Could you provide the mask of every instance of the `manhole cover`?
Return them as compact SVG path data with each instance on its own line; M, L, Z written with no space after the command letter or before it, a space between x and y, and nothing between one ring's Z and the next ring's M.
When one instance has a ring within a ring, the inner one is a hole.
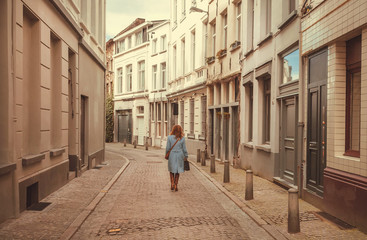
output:
M33 205L26 210L30 210L35 211L40 211L44 210L47 206L51 204L51 202L40 202L38 203Z

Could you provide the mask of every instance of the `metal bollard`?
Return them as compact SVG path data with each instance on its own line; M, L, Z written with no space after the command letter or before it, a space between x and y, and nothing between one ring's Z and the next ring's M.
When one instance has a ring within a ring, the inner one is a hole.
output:
M213 153L210 158L210 173L215 173L215 156Z
M201 166L206 166L205 151L201 151Z
M229 165L229 160L224 160L224 174L223 181L224 183L228 183L230 182L230 178Z
M197 163L201 162L200 161L200 149L197 149Z
M148 150L148 138L146 138L145 145L145 150Z
M126 139L125 137L123 144L124 142L124 147L126 147Z
M245 196L245 200L252 200L253 198L253 174L252 170L247 170L246 173L246 185Z
M133 144L135 149L137 146L137 142L135 138Z
M298 194L298 190L292 188L288 190L288 232L291 233L296 233L300 232L299 210Z

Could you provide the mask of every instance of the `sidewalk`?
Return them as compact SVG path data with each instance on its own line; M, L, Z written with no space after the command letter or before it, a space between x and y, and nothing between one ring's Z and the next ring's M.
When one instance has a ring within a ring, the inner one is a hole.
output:
M260 225L266 229L273 229L272 235L277 238L280 237L290 239L367 239L367 235L355 228L348 229L344 229L328 220L320 216L321 210L306 202L299 198L300 222L301 233L291 234L287 233L288 201L288 191L269 181L257 176L253 177L254 200L245 201L245 192L246 172L242 169L236 169L230 166L230 183L223 183L223 176L224 164L220 162L216 161L216 173L210 173L210 160L206 159L206 166L201 166L201 163L196 163L196 156L190 154L189 158L191 162L219 188L224 187L223 191L238 205L243 205L242 209L250 215Z
M106 165L102 165L97 168L89 170L83 173L81 177L75 178L58 190L40 201L52 203L41 211L31 211L27 210L21 213L19 218L15 219L10 219L0 224L0 238L5 240L10 239L59 239L66 231L70 232L70 228L78 224L76 221L84 221L83 217L98 200L105 191L104 190L119 172L125 166L127 162L125 158L118 154L106 151L105 158Z

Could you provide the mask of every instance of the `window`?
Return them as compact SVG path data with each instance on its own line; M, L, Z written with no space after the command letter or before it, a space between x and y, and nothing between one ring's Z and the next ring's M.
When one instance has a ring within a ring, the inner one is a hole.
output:
M154 39L152 42L152 54L156 54L157 52L157 39Z
M160 43L160 51L162 52L166 50L166 35L162 35L164 36L161 36Z
M183 129L184 127L184 101L181 101L180 104L181 105L180 108L180 112L181 124L180 124Z
M175 80L177 77L177 48L175 44L173 47L173 74Z
M174 10L173 17L174 19L173 28L177 26L177 15L178 9L177 11L178 7L177 1L179 0L174 0Z
M138 63L138 89L140 90L144 90L145 88L145 63L146 62L142 61Z
M264 113L263 120L264 126L263 143L268 144L270 143L270 122L271 102L271 83L270 78L269 78L262 80L264 81L263 85L264 89Z
M181 42L181 49L182 65L182 75L184 75L186 73L185 68L185 38L183 38Z
M207 102L207 98L206 96L202 96L201 99L201 134L204 138L205 135L206 129L206 114Z
M117 81L118 89L118 93L122 93L122 84L123 80L122 75L123 73L122 68L118 68L117 71Z
M152 103L151 106L151 121L153 121L154 123L155 119L154 104L155 103Z
M190 114L190 134L194 134L194 107L195 99L190 99L190 110L189 108Z
M186 0L182 0L182 18L183 20L186 16Z
M83 21L84 24L88 27L89 27L89 25L87 21L88 13L88 5L89 1L84 1L82 0L81 3L82 3L81 6L81 17Z
M212 56L215 56L216 52L215 54L216 45L215 47L216 43L216 25L214 22L212 25Z
M290 53L285 56L284 55L283 62L283 84L288 82L298 80L299 78L299 50L297 49Z
M295 10L295 6L296 4L295 0L288 0L288 14L289 14L293 11Z
M192 69L194 72L195 68L195 49L196 51L195 46L195 31L192 31L191 36L191 55Z
M271 32L271 0L264 0L260 3L264 4L264 6L262 6L263 16L265 17L261 20L263 21L262 28L263 28L265 32L264 32L262 37L264 38L265 37Z
M247 52L251 51L253 47L254 29L254 0L248 0L247 2L248 6L247 19L247 38L246 43L247 41L246 52Z
M347 41L346 47L347 55L347 59L346 63L347 67L346 90L346 116L345 145L345 155L355 157L360 157L360 145L361 123L361 35L351 40Z
M237 34L236 32L237 36L236 35L237 39L237 40L241 42L242 38L241 37L241 19L242 11L241 6L242 8L242 4L241 2L237 4L237 9L236 24L236 28Z
M167 107L167 103L165 101L164 106L164 136L167 136L168 132L168 114L167 110L168 111Z
M153 89L157 89L157 65L153 65L152 67L152 71L153 77L152 75L153 85Z
M132 91L132 65L127 65L126 69L126 73L127 77L126 78L127 86L126 91L128 92Z
M136 46L142 43L143 43L143 34L141 30L140 32L136 33L136 45L135 43Z
M166 63L164 62L165 63L161 63L161 88L165 88L166 86Z
M222 16L223 18L223 49L226 49L227 47L227 37L228 33L227 32L228 27L227 23L228 25L227 20L227 13L226 13Z
M132 37L130 36L129 35L128 40L127 49L131 49L132 45Z
M203 25L204 29L203 28L204 36L204 44L203 42L204 49L203 64L205 64L206 57L208 57L207 54L207 49L208 33L207 26L208 24L206 23Z
M253 84L251 83L249 83L245 85L245 89L246 99L248 103L247 105L248 111L248 134L247 141L249 142L253 142Z
M138 106L137 109L137 113L140 114L144 114L144 106Z
M157 136L161 136L161 120L162 122L161 113L161 104L159 103L157 103Z

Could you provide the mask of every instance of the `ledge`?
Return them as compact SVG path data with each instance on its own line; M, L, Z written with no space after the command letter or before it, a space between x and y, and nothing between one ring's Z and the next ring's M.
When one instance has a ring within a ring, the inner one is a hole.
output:
M266 152L269 152L270 154L271 150L271 146L268 144L264 144L262 145L256 145L256 149Z
M247 51L244 55L245 59L246 58L252 53L253 53L253 48L251 48L251 49Z
M15 170L16 168L16 163L12 163L10 164L6 164L0 165L0 176L4 175L10 172Z
M162 50L164 51L160 51L159 54L162 54L168 51L166 50Z
M252 149L254 148L253 142L247 142L249 143L244 143L243 146L247 148Z
M283 28L289 24L292 20L296 18L297 14L297 10L293 10L288 16L282 23L278 25L278 29L282 30Z
M51 158L54 157L62 155L65 151L65 149L63 148L59 148L61 149L51 149L50 152L50 156Z
M187 136L188 139L195 139L195 134L192 134L188 133Z
M206 139L205 135L201 135L201 133L198 138L199 140L203 141L207 140Z
M39 154L35 155L32 155L26 156L22 158L22 165L24 166L28 166L38 162L41 162L44 158L45 160L45 154Z
M235 47L231 47L230 52L232 52L240 48L241 46L241 44L240 44Z
M157 54L159 53L155 53L150 56L152 57L159 55Z
M258 46L260 46L266 42L267 40L271 39L273 35L272 32L270 32L261 40L260 41L257 45Z

